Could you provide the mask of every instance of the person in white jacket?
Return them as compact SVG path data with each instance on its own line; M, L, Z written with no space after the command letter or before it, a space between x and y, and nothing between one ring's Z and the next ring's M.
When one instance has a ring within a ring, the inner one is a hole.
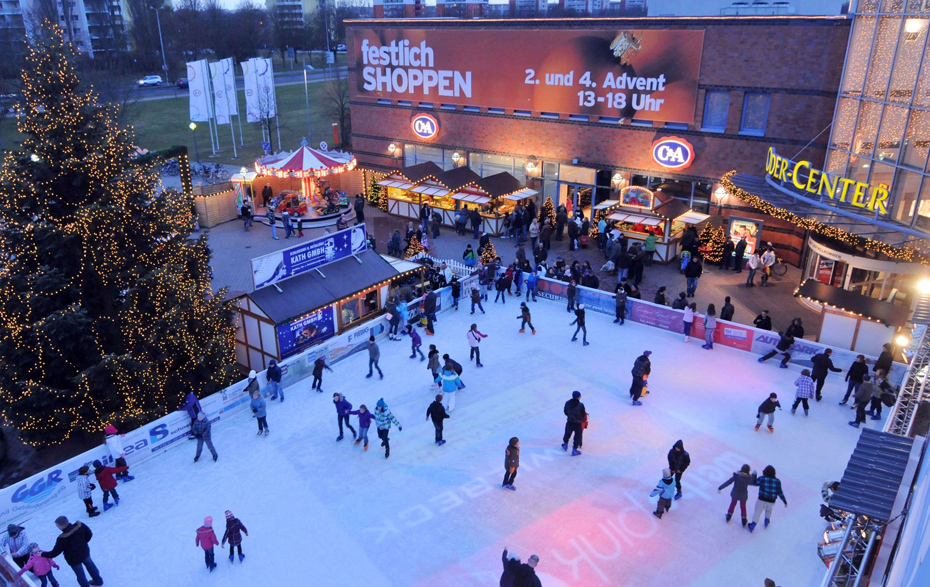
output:
M757 269L761 266L761 261L757 251L754 251L750 257L747 263L747 267L749 272L746 283L746 287L755 287L754 279Z
M119 467L126 466L125 457L125 453L120 435L117 430L112 424L108 424L105 428L106 435L106 443L116 466ZM133 480L134 476L129 475L128 472L124 471L116 474L116 479L126 482Z
M771 269L774 265L776 261L776 256L774 250L769 248L761 255L760 262L762 268L762 272L760 277L762 286L766 286L771 272Z

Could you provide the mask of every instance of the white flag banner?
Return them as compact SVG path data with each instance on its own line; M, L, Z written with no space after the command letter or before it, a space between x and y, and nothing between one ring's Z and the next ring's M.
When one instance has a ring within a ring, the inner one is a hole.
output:
M229 114L228 102L226 96L225 82L222 65L220 62L209 63L209 68L213 91L213 97L215 108L215 119L217 125L231 124L231 120Z
M254 58L253 61L257 69L257 82L259 98L259 104L261 116L268 119L276 117L276 102L274 82L272 62L271 58Z
M257 61L253 58L245 62L241 62L240 65L243 72L246 103L246 110L247 122L252 123L260 122L261 119L258 92L257 69L254 62Z
M238 115L238 100L235 83L234 59L231 57L226 59L221 60L223 76L225 81L226 94L229 114L231 116Z
M206 59L187 63L187 74L189 86L190 110L190 120L197 122L206 122L213 116L212 103L210 96L210 86L208 69Z

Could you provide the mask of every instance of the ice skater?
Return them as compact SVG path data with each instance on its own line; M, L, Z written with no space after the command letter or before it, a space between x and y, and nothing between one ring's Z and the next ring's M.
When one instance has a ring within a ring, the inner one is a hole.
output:
M0 540L0 552L9 552L17 566L21 568L27 563L31 555L30 542L24 527L14 524L9 524L7 528L7 535Z
M727 524L731 519L738 502L740 506L742 527L747 526L747 513L748 487L755 485L757 476L755 472L750 473L750 465L744 464L738 472L734 472L730 478L718 487L718 493L728 486L734 485L730 493L731 501L725 517Z
M626 308L628 300L628 296L625 289L621 288L617 290L615 297L615 302L616 306L615 313L615 319L613 323L621 325L625 323Z
M466 387L460 378L463 372L463 368L462 365L450 357L449 354L443 354L442 356L443 364L450 364L455 372L459 377L456 383L458 391Z
M210 573L216 568L214 547L221 545L212 527L213 519L211 516L206 516L204 520L204 524L196 530L195 545L203 549L206 566Z
M427 369L430 370L432 375L431 380L434 383L430 386L433 388L438 388L440 384L436 381L440 371L439 354L435 344L430 344L427 356L428 362Z
M443 439L443 433L444 419L451 417L446 411L442 403L443 399L443 394L437 394L434 401L430 404L426 412L426 419L429 420L431 419L435 430L435 442L439 447L447 442Z
M582 454L580 450L583 442L583 432L584 424L587 419L587 415L584 404L580 401L581 393L577 390L572 392L572 398L566 402L563 408L563 412L567 419L561 446L567 453L569 439L573 438L573 448L571 456L577 456Z
M190 424L192 429L197 418L197 414L203 410L196 396L193 392L189 392L186 397L181 409L187 412L190 419ZM190 434L189 439L193 440L194 438L193 434Z
M204 444L206 444L213 457L214 462L217 461L218 455L212 443L212 425L203 412L198 413L197 420L192 427L192 433L197 440L197 447L194 462L199 460Z
M684 472L689 466L691 462L690 456L688 452L684 450L683 441L679 439L668 452L667 459L670 468L675 477L676 492L673 498L676 500L682 498L682 490L681 479Z
M470 314L474 315L476 305L483 315L485 312L481 304L482 296L478 286L473 284L471 292L471 310Z
M337 413L337 420L339 431L339 435L335 441L340 441L344 438L343 429L343 421L346 427L352 432L353 439L357 438L356 432L349 422L349 415L352 409L352 404L346 400L342 394L334 393L333 396L333 400Z
M241 564L245 556L242 551L242 534L248 535L247 530L240 520L234 516L230 510L225 510L226 528L220 545L223 546L228 542L229 546L229 559L231 563L234 562L234 549L238 551L238 557Z
M427 360L421 349L422 345L422 340L418 332L412 327L414 326L407 324L405 332L411 339L411 354L409 358L416 358L418 352L419 354L421 362Z
M274 402L280 394L280 401L283 402L284 398L283 388L281 383L283 374L282 370L274 359L270 359L268 367L266 371L266 379L271 388L272 395L270 399Z
M506 304L506 297L507 297L505 293L507 289L509 281L505 273L501 273L497 280L495 284L496 296L492 303L496 303L500 299L502 300L502 304Z
M446 404L446 409L450 412L454 410L455 400L455 392L463 387L458 374L450 361L446 361L444 366L438 377L437 382L440 383L443 397Z
M790 412L795 415L798 405L803 404L805 416L809 415L809 405L808 400L814 397L814 382L810 375L810 370L804 369L794 383L796 387L796 398Z
M521 302L521 314L515 318L522 319L521 326L519 332L521 333L525 332L526 325L529 325L532 333L534 336L536 334L536 330L531 321L531 315L530 311L525 302Z
M378 435L381 440L381 444L385 449L385 458L389 458L390 452L389 435L391 423L396 424L398 431L402 431L402 426L388 407L382 397L377 401L374 417L378 431Z
M509 554L506 546L503 551L501 559L503 567L503 571L499 583L500 587L513 587L521 566L520 558L511 552Z
M684 342L689 342L696 311L696 306L695 302L690 304L686 305L683 311L683 326Z
M811 375L812 379L816 382L816 401L821 401L822 397L822 390L827 376L830 371L837 372L843 372L840 368L835 367L830 357L832 354L832 349L828 348L810 358L813 368Z
M764 419L768 419L767 429L773 434L774 413L776 408L780 410L781 406L777 398L777 393L771 393L767 399L760 405L757 411L757 422L755 426L757 432L760 428Z
M121 467L107 467L102 464L100 460L93 461L94 473L101 490L103 491L103 512L107 511L114 505L107 502L109 498L112 495L115 505L119 505L120 499L116 490L117 484L114 474L129 470L127 466Z
M511 490L515 490L514 481L516 477L519 466L519 439L516 437L512 437L509 442L505 450L505 470L502 487Z
M640 406L643 404L640 400L647 380L651 372L651 362L649 358L653 351L646 350L635 360L634 365L631 371L632 377L632 382L630 392L633 406Z
M576 318L570 325L577 325L576 330L573 335L571 341L576 341L578 332L582 330L583 336L583 346L588 346L589 344L586 338L585 311L585 305L580 303L574 311Z
M105 428L106 438L106 443L116 466L117 467L126 467L125 453L120 435L117 430L112 424L108 424ZM124 471L116 475L116 479L126 482L132 481L135 478Z
M652 514L661 520L663 514L670 511L675 493L675 481L671 470L667 468L663 470L663 476L649 495L653 497L658 496L658 500L656 510Z
M355 444L358 444L364 441L364 450L368 450L369 443L368 436L369 429L374 416L367 408L368 407L363 404L359 406L359 410L349 412L349 414L358 416L359 424L359 429Z
M758 359L758 363L762 363L780 353L784 356L779 367L787 369L791 356L788 351L793 345L795 341L794 337L787 334L779 332L779 341L776 346L777 347Z
M326 362L325 354L321 353L314 362L314 365L312 374L313 376L312 389L316 389L319 393L323 393L321 386L323 373L324 369L333 372L333 371Z
M251 397L256 393L260 393L260 388L257 377L257 374L255 370L250 370L247 380L246 386L244 390L247 395Z
M270 430L267 423L266 403L261 396L260 392L256 391L252 396L250 406L253 413L253 418L257 419L258 427L257 435L261 436L263 434L268 437Z
M537 270L533 270L526 278L526 301L529 302L532 294L532 300L537 303L537 294L538 274Z
M845 381L848 382L847 390L842 400L838 405L845 405L848 401L852 393L853 397L861 384L863 383L864 377L868 375L868 367L865 361L865 356L860 354L852 364L849 369L845 377Z
M52 568L57 569L61 569L53 559L42 556L42 549L35 543L30 543L29 548L31 555L25 565L18 571L18 575L22 576L25 572L30 571L38 578L42 587L46 587L50 583L52 587L59 587L59 583L53 574Z
M483 367L480 358L480 350L479 345L482 339L488 336L478 331L476 324L472 324L466 335L470 348L470 360L474 358L476 361L476 367Z
M377 370L380 378L383 380L384 376L378 364L380 359L380 350L375 341L375 337L373 335L369 337L369 343L367 348L369 356L369 373L365 376L370 379L373 375L373 368Z
M783 501L786 508L788 507L787 501L782 489L781 481L776 477L776 472L774 466L768 465L763 470L763 476L756 479L756 481L752 484L759 487L758 499L755 505L754 513L752 521L748 526L749 531L753 532L757 524L760 514L765 511L764 526L766 529L770 523L773 508L775 503L779 498Z
M453 276L450 283L452 300L453 300L453 309L457 311L459 308L459 300L461 296L461 283L458 279L457 276Z
M101 515L96 506L93 505L92 492L97 486L90 482L89 473L89 467L85 465L78 469L78 475L76 479L78 487L78 495L85 505L85 509L90 517L95 517Z
M709 304L703 321L704 325L705 343L702 347L707 350L713 350L713 345L714 333L716 329L716 312L714 304Z

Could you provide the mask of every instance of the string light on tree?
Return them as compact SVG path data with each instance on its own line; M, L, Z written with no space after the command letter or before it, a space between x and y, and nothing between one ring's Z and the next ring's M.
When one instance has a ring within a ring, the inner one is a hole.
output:
M494 243L489 241L485 247L480 251L480 262L485 265L492 263L496 260L497 254L493 244Z
M419 238L418 239L415 235L411 237L408 247L406 248L404 258L407 259L411 258L424 251Z
M539 220L540 226L547 219L549 220L550 226L555 227L556 217L554 206L551 197L547 196L540 210Z

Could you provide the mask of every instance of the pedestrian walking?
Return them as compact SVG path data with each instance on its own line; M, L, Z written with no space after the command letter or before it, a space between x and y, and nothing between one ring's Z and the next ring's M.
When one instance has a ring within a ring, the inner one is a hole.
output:
M565 429L561 446L565 452L568 450L568 441L573 438L573 448L571 456L577 456L582 454L579 449L582 447L583 437L583 430L587 420L587 415L584 404L580 400L582 394L578 391L572 391L572 398L565 403L563 411L567 419Z
M832 354L832 349L828 348L823 351L811 357L811 361L813 365L813 369L811 372L811 377L816 383L816 401L821 401L822 397L822 390L827 376L830 371L837 372L843 372L840 368L835 367L830 357Z
M646 350L635 361L631 371L632 377L632 383L630 393L632 400L632 405L637 406L641 406L640 397L642 396L644 387L651 372L651 362L649 358L653 351Z
M215 562L215 554L214 547L220 545L212 526L213 520L212 516L206 516L203 525L196 530L195 545L203 550L206 566L209 572L213 572L217 566Z
M673 498L676 500L682 498L682 490L681 479L684 472L691 464L690 454L684 450L683 441L679 439L668 452L667 457L669 467L675 477L676 493Z
M369 343L367 348L369 355L369 373L365 376L370 379L373 375L373 368L377 370L379 375L380 379L384 380L384 376L379 366L380 354L380 350L375 341L375 337L372 335L369 339Z
M699 257L692 257L685 269L685 274L687 286L686 291L688 297L694 297L698 285L698 281L703 272L703 269L701 261Z
M354 202L353 206L356 216L356 220L355 225L364 224L365 220L365 216L364 212L365 206L365 202L361 194L357 194Z
M24 566L18 571L18 575L22 576L25 572L30 571L40 580L41 587L45 587L50 583L52 587L59 587L59 583L53 574L52 568L57 569L61 569L54 560L42 556L41 548L35 543L29 544L30 555Z
M854 395L859 386L863 381L863 377L868 375L868 367L865 361L865 356L860 354L852 364L847 372L845 379L848 384L846 393L838 405L845 405L849 399L851 394Z
M474 358L476 361L476 367L483 367L480 358L480 350L479 345L482 338L486 338L488 336L478 331L476 324L472 324L466 335L470 348L470 360Z
M683 311L683 326L684 342L688 343L689 342L696 311L696 303L691 303L686 306Z
M405 332L411 339L411 354L409 358L416 358L418 352L419 354L421 362L427 360L421 349L422 345L422 340L420 336L413 326L408 324L406 328Z
M451 417L446 411L442 403L443 399L443 394L437 394L434 400L429 406L426 413L426 419L429 420L431 419L434 426L435 434L435 442L439 447L447 442L443 439L443 433L444 419Z
M577 325L571 341L576 341L578 332L581 331L583 334L583 346L588 346L589 344L586 338L585 311L585 305L580 303L575 312L576 319L569 325Z
M9 552L17 566L21 568L27 563L31 555L30 542L24 527L14 524L9 524L7 528L7 535L0 540L0 552Z
M262 189L261 196L262 194L262 206L267 208L269 202L273 197L273 191L270 184L266 184Z
M282 370L275 359L270 359L268 367L266 371L266 379L271 388L272 395L271 400L272 401L276 400L280 394L280 401L283 402L284 400L283 388L281 383L283 374Z
M78 496L84 502L86 511L90 517L95 517L101 514L93 504L92 491L97 488L90 480L90 471L88 466L85 465L79 468L76 480L78 487Z
M750 472L752 468L747 464L743 464L740 471L734 472L730 478L718 487L718 493L728 486L733 486L730 493L731 501L725 519L727 523L731 520L736 504L739 503L741 515L742 526L747 527L747 515L748 488L755 485L757 477L756 472Z
M869 375L864 375L862 383L858 387L854 395L854 409L856 409L856 419L847 423L856 428L866 421L866 410L870 403L875 387Z
M505 450L505 470L502 487L511 490L515 490L514 481L516 477L519 466L519 439L513 436L509 441L508 445Z
M652 514L658 518L661 519L664 514L670 511L675 493L675 485L672 470L667 468L663 470L662 477L649 496L653 497L658 496L656 509Z
M390 452L389 435L391 423L396 424L398 431L402 431L402 426L390 410L384 400L380 398L377 403L374 415L375 420L378 431L378 435L381 440L381 444L385 449L385 458L389 458Z
M758 498L755 507L752 521L748 526L749 531L752 533L756 526L761 513L765 511L764 524L764 528L767 528L770 523L773 509L775 503L779 498L783 501L786 508L788 507L787 501L782 489L781 481L776 477L776 472L774 466L768 465L763 470L763 476L757 478L753 485L759 486Z
M250 402L250 406L253 413L253 418L257 419L258 429L257 435L261 436L263 434L267 437L270 431L267 422L266 403L259 392L255 391Z
M760 275L761 285L763 287L767 286L768 280L771 274L772 268L776 261L776 256L774 250L770 248L767 248L760 258L761 276Z
M732 321L735 312L735 308L731 301L730 295L725 297L725 302L720 311L719 318L722 320Z
M436 321L437 299L437 295L430 286L427 286L422 309L423 313L427 320L425 331L428 336L433 336L435 332L434 322Z
M276 221L274 212L273 207L269 207L267 211L266 217L268 220L271 230L272 236L274 240L280 240L276 233Z
M211 435L212 426L210 422L206 417L205 413L200 412L191 430L193 435L197 441L197 446L194 460L195 464L199 460L204 444L206 444L213 458L214 462L217 461L218 455L213 445Z
M239 519L235 517L230 510L225 510L226 529L222 538L221 545L229 544L229 559L231 563L234 562L234 549L238 551L238 558L241 564L245 556L242 551L242 534L248 535L248 531Z
M768 310L763 310L753 321L754 326L758 329L772 331L772 322Z
M621 325L625 323L626 308L628 301L628 297L626 291L620 287L615 294L615 319L613 323Z
M357 416L359 421L359 429L355 444L358 444L364 441L364 450L367 451L369 445L368 434L371 423L374 418L374 414L371 413L364 404L360 405L358 410L350 411L349 414Z
M114 464L118 467L126 467L125 453L120 435L117 430L112 424L108 424L105 428L106 435L105 440L107 446L113 459ZM129 475L127 471L123 471L116 475L116 479L126 482L132 481L134 477Z
M525 329L528 324L533 335L537 333L531 321L531 315L530 311L525 302L521 302L521 314L515 318L522 320L521 325L519 332L521 333L525 332Z
M723 246L722 257L720 264L720 270L728 270L733 262L733 254L735 245L731 239L727 238Z
M112 495L115 505L119 506L120 498L116 490L117 482L114 475L128 470L128 466L118 467L108 467L102 464L101 460L95 460L93 463L95 476L98 484L103 492L103 511L105 512L115 506L107 501Z
M250 204L247 200L243 202L240 208L240 215L244 223L244 231L247 232L252 225L252 209Z
M286 239L291 237L293 232L291 223L290 219L290 215L286 207L281 213L281 219L283 227L285 231Z
M716 312L714 304L709 304L703 321L704 325L705 343L702 347L707 350L713 350L713 341L716 328Z
M321 353L314 362L312 374L313 376L312 389L316 389L320 393L324 393L321 387L323 374L324 369L333 372L333 371L326 362L325 354Z
M798 406L803 404L805 416L809 414L809 405L808 400L814 398L814 381L810 376L810 370L804 369L794 383L796 387L796 398L791 410L791 414L795 414Z
M190 419L191 429L197 418L197 414L201 412L202 408L196 396L193 392L189 392L186 397L181 409L187 412ZM192 432L188 439L194 439Z
M734 271L741 274L744 264L744 255L748 244L745 237L741 237L739 241L736 244L734 250Z
M575 307L575 302L577 290L576 282L572 279L566 289L567 303L567 312L572 312Z
M788 351L794 344L794 338L784 333L779 332L779 341L774 349L764 355L757 360L760 363L762 363L778 354L782 354L783 358L779 367L787 369L791 356Z
M333 400L337 413L337 422L339 430L339 435L335 441L340 441L344 438L343 423L352 433L353 439L356 439L357 435L355 430L351 425L349 421L349 415L352 409L352 405L342 394L334 393L333 396Z
M759 430L764 419L767 417L768 421L767 427L770 432L774 434L773 422L774 424L774 413L776 408L780 410L781 406L777 398L777 393L771 393L767 399L760 405L757 411L757 422L755 426L755 431Z
M91 557L88 544L93 535L89 527L81 522L70 523L67 517L59 516L55 521L56 527L62 532L56 540L54 548L50 551L40 553L43 558L52 559L63 553L66 562L72 569L80 587L99 586L104 584L98 569ZM85 568L90 575L91 581L86 580Z
M757 251L753 251L746 265L749 273L747 278L746 285L748 287L755 287L754 277L761 264L761 260Z

